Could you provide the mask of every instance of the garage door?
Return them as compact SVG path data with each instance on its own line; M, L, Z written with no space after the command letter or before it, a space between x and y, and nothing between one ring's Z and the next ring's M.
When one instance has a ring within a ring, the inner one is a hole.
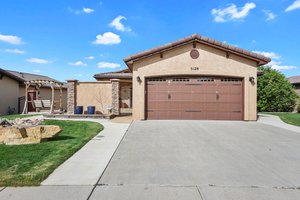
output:
M200 119L223 120L243 120L243 80L239 78L221 77L160 77L156 78L152 78L146 79L146 119Z

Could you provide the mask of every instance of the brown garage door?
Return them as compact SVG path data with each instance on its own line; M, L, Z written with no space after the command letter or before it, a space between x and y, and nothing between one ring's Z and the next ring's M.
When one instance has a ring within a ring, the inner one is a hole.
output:
M224 120L243 120L243 80L239 78L219 77L161 77L157 78L152 78L146 79L146 119L201 119Z

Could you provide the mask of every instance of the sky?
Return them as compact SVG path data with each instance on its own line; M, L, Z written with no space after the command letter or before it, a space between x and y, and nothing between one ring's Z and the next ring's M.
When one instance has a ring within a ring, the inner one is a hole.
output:
M300 75L300 53L299 49L300 41L300 0L222 0L218 1L198 0L173 1L169 0L125 0L121 1L110 0L0 0L0 68L37 74L46 75L61 81L72 79L90 81L94 80L93 75L99 73L119 70L127 68L123 60L127 56L183 38L196 33L270 57L272 61L269 65L288 76Z

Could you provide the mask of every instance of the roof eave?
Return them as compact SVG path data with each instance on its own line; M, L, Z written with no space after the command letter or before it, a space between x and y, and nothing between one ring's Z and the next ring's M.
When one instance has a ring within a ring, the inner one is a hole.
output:
M8 77L9 77L19 82L20 83L24 83L25 81L25 80L18 77L13 74L9 73L9 72L1 68L0 67L0 72L7 76Z

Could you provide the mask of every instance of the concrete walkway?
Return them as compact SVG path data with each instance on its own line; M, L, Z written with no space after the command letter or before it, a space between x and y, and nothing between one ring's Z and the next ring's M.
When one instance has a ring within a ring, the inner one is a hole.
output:
M40 185L63 185L68 186L81 185L95 185L102 174L114 153L127 130L129 126L129 123L113 123L107 120L101 119L83 119L86 121L92 121L101 123L104 127L104 130L102 131L96 136L91 140L82 148L76 153L61 165L45 180ZM77 120L83 121L81 118Z
M300 127L288 124L282 121L278 116L265 114L259 114L258 122L261 123L270 125L281 128L292 131L296 132L300 132Z

